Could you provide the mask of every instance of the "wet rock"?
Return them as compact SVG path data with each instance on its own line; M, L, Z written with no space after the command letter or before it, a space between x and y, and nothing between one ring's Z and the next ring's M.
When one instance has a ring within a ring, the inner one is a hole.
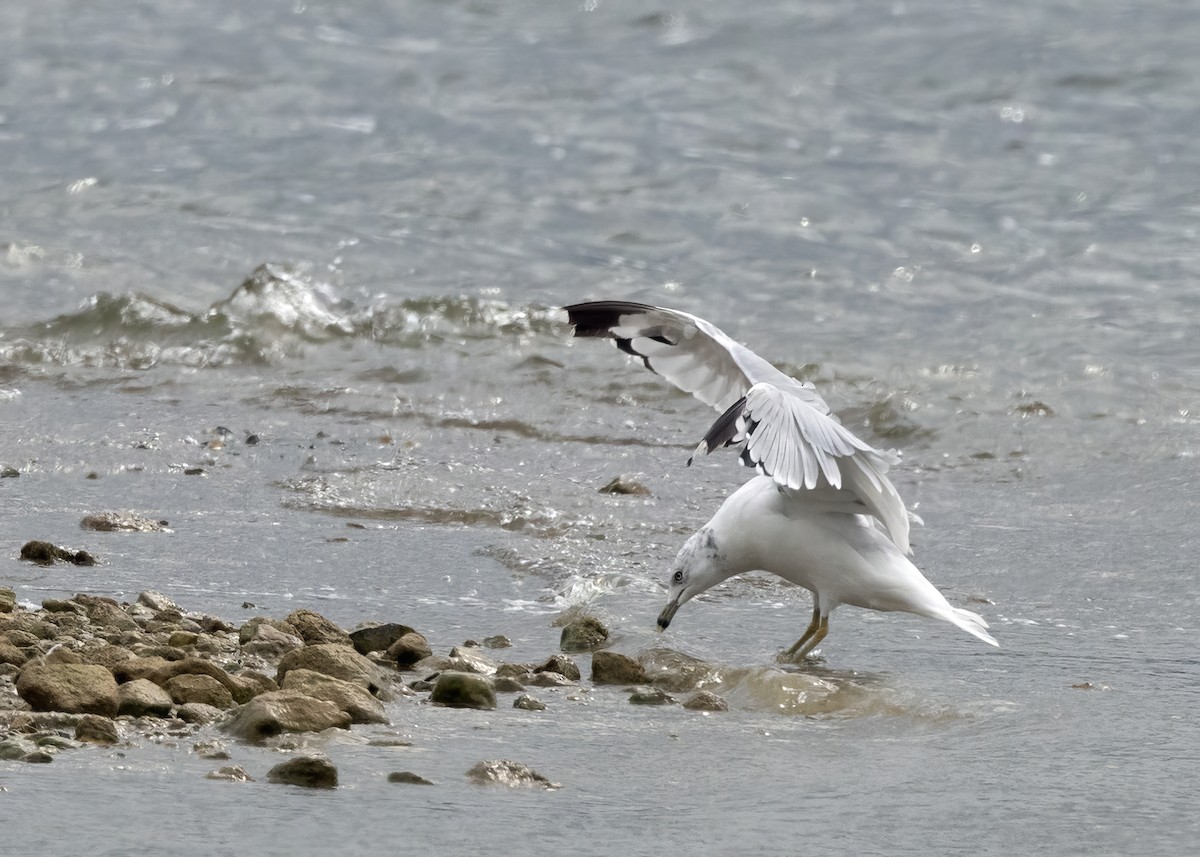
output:
M480 709L496 709L496 697L492 682L486 677L472 673L453 671L440 672L432 690L431 703L449 707L462 707Z
M112 719L96 715L86 715L76 724L75 735L75 740L82 742L100 744L115 744L120 740L116 724Z
M306 669L293 669L287 673L282 683L282 690L294 690L314 698L330 702L349 715L352 723L388 723L383 704L360 685Z
M508 663L503 663L498 666L495 675L498 678L515 678L520 679L532 673L532 669L529 665Z
M617 684L632 685L648 683L648 678L644 669L636 660L625 655L609 651L599 651L594 653L592 661L591 681L596 684Z
M286 633L267 623L260 623L255 626L252 637L241 645L243 650L269 660L280 660L288 653L304 646L304 641L298 636Z
M282 682L288 671L295 669L308 669L358 684L377 696L383 691L386 680L382 670L374 663L348 645L328 644L314 644L288 653L279 664L276 680Z
M118 686L118 715L126 715L134 717L150 716L155 717L166 717L170 712L174 704L172 697L167 691L147 679L138 679Z
M44 750L37 750L21 758L21 761L33 764L45 764L53 761L53 754Z
M467 647L461 646L451 649L449 669L467 672L471 672L483 675L494 675L497 669L497 664L489 659Z
M563 627L560 639L560 649L564 652L583 652L592 651L607 642L609 635L608 630L597 618L586 616L572 621Z
M10 613L14 610L16 602L15 594L13 590L5 587L0 587L0 613Z
M411 632L402 636L386 650L385 658L396 663L397 667L403 670L411 667L432 654L429 644L424 636L415 632Z
M491 649L500 649L512 647L512 643L506 635L494 635L486 637L482 641L482 646Z
M260 695L236 709L223 726L226 731L243 740L258 742L285 732L318 732L330 728L348 729L351 724L351 717L331 702L313 698L294 690L281 690Z
M546 709L546 705L540 701L528 694L523 693L514 700L513 707L518 709L536 711L541 711Z
M386 780L390 783L421 785L433 785L432 781L412 772L406 771L390 772Z
M96 565L97 560L93 555L84 550L73 551L47 542L34 540L27 543L21 547L20 558L41 565L51 565L57 562L64 562L84 566Z
M255 670L245 669L235 675L229 675L228 680L232 684L231 692L235 700L240 704L260 694L280 690L279 684L272 678Z
M610 494L643 496L650 495L651 491L644 485L634 480L618 476L597 491Z
M559 673L551 671L544 671L542 672L528 674L522 681L526 686L547 687L570 687L576 683L569 678Z
M112 717L116 715L118 708L117 685L110 671L100 666L81 664L57 664L35 663L26 665L19 674L16 685L18 695L36 711L54 711L97 714Z
M211 675L183 673L175 676L164 682L163 688L170 696L174 703L181 704L192 702L206 704L224 710L233 708L236 704L232 694L228 688Z
M20 471L17 469L9 465L0 466L0 478L16 478L20 476Z
M659 688L643 688L634 691L629 698L630 704L643 705L662 705L673 704L677 701L664 691Z
M13 734L0 739L0 761L18 761L27 755L36 751L37 747L33 741L23 736Z
M654 648L641 653L638 659L653 684L669 692L690 692L701 689L706 684L716 680L717 668L703 661L668 648Z
M386 651L403 636L407 634L416 633L414 629L406 625L395 623L388 623L359 628L349 634L350 639L354 647L360 654L367 655L376 651Z
M721 712L730 710L728 704L721 696L709 691L700 691L693 694L684 701L683 708L690 710L695 710L709 712Z
M212 740L194 743L191 751L201 758L213 760L227 760L231 758L226 745L219 741Z
M226 714L223 710L204 703L193 703L181 704L176 711L176 718L188 724L205 725L217 721Z
M5 637L0 637L0 664L10 664L18 667L24 664L27 660L27 656L18 647L14 645Z
M81 529L104 532L120 531L137 532L158 532L167 530L167 523L163 521L156 521L135 513L106 512L88 515L81 520L80 525Z
M306 756L291 759L271 768L267 775L267 781L274 783L293 785L309 788L336 788L338 784L338 770L328 758L317 756Z
M540 665L535 667L533 673L555 672L573 681L579 681L581 677L580 670L573 660L565 655L555 654Z
M117 664L113 669L113 675L122 683L139 678L145 678L164 688L170 680L180 675L206 675L220 683L229 693L234 701L241 703L249 700L257 691L236 679L212 661L194 657L187 657L173 662L158 656L136 658Z
M480 785L501 785L516 788L522 787L529 788L555 789L560 787L525 764L509 760L485 760L474 765L466 774L473 783Z
M238 782L254 782L253 777L241 766L233 765L231 766L224 766L206 774L206 779L217 780L222 780Z
M353 647L350 636L343 630L330 620L314 611L306 609L299 609L288 615L285 621L297 630L298 634L308 645L319 644L336 644Z
M523 684L518 679L508 676L492 677L494 692L501 693L520 693L525 689Z

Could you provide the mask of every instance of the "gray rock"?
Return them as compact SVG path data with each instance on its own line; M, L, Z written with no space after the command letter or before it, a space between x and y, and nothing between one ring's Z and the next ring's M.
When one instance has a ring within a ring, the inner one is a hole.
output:
M391 772L386 780L390 783L424 785L434 785L431 781L417 774L407 771Z
M512 647L512 642L504 635L494 635L486 637L482 641L482 645L487 648L492 649L500 649Z
M477 674L455 671L447 671L439 674L432 691L431 700L435 704L451 707L463 707L481 709L496 709L496 697L492 682L487 678Z
M285 732L316 732L331 728L349 728L352 718L331 702L312 698L294 690L280 690L259 695L234 711L223 727L229 733L243 740L258 742Z
M26 665L18 676L16 687L19 696L27 702L33 710L97 714L112 717L118 713L117 684L111 672L101 666L82 664L53 664L35 663Z
M560 639L560 649L564 652L583 652L592 651L607 642L609 635L608 630L597 618L586 616L570 622L563 627Z
M336 788L338 784L338 770L328 758L317 756L306 756L291 759L271 768L267 775L268 782L300 786L308 788Z
M5 587L0 587L0 613L10 613L14 610L16 602L15 594L13 590Z
M192 751L200 758L215 760L229 760L231 757L226 747L222 742L213 740L213 741L198 742L192 746Z
M618 684L631 685L648 683L648 678L642 666L635 660L625 655L609 651L599 651L594 653L592 661L591 676L592 682L596 684Z
M522 787L529 788L555 789L560 787L526 765L510 760L485 760L474 765L467 773L468 778L475 784L484 785L501 785L516 788Z
M120 739L116 724L112 719L95 715L86 715L76 724L75 735L75 740L82 742L101 744L116 744Z
M683 709L711 712L721 712L729 710L728 704L722 697L709 691L698 691L683 702Z
M406 625L395 623L387 623L359 628L349 634L353 646L360 654L367 655L376 651L386 651L398 640L406 634L416 633L414 629Z
M386 680L382 670L374 663L348 645L328 644L313 644L289 653L281 660L275 680L282 682L288 671L295 669L308 669L358 684L364 687L374 695L379 695L385 686Z
M510 676L498 677L492 677L494 691L498 693L521 693L524 689L524 685L517 679Z
M562 654L554 654L547 661L534 668L534 673L552 672L560 674L573 681L578 681L582 678L579 668L571 658Z
M284 678L281 689L298 691L308 696L330 702L349 715L353 723L389 723L382 703L360 685L305 669L292 669Z
M201 703L225 710L233 708L236 704L232 694L228 688L211 675L185 673L174 676L165 682L163 688L170 696L175 704Z
M523 681L526 686L545 687L570 687L575 685L575 682L560 673L549 671L544 671L527 675Z
M56 751L78 749L82 747L82 743L55 732L41 735L35 736L36 743L39 748ZM86 717L96 715L83 715Z
M336 644L353 647L350 636L342 629L330 620L316 612L308 609L300 609L293 612L286 617L286 622L296 629L300 637L309 645L318 644Z
M519 680L532 673L532 668L528 665L508 663L502 663L498 667L494 676L502 678L507 677L515 678Z
M432 651L426 638L419 633L413 632L402 636L386 650L385 659L394 661L399 669L407 669L431 655Z
M119 531L140 532L156 532L167 531L166 522L152 520L144 516L134 513L107 512L88 515L81 520L80 525L81 529L105 532Z
M494 675L497 670L497 664L469 647L459 646L451 649L449 669L486 675Z
M522 694L513 701L513 707L519 709L535 711L544 711L547 705L528 694Z
M162 688L147 679L138 679L118 686L118 715L126 715L134 717L150 716L157 717L165 717L169 714L174 703L170 694Z

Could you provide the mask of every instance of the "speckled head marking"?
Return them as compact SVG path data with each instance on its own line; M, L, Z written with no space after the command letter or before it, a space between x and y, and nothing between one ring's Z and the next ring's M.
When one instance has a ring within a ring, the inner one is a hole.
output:
M662 629L667 628L680 606L696 595L706 590L725 577L721 572L724 564L724 557L715 533L711 527L705 526L690 537L681 548L672 564L669 582L668 603L658 617L657 624Z

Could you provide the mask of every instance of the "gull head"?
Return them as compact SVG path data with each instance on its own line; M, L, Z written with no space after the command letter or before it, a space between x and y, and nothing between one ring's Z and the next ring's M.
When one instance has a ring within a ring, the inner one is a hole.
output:
M723 557L713 530L706 526L691 536L683 545L672 564L668 585L668 602L657 618L657 626L663 630L667 628L680 607L694 597L731 576L733 572L726 570Z

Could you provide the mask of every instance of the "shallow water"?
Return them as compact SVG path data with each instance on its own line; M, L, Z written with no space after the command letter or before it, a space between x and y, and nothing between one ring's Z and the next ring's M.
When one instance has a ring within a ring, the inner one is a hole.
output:
M446 855L532 847L618 854L816 851L874 854L1191 853L1196 837L1200 598L1194 572L1200 358L1192 329L1198 309L1195 17L1178 4L979 3L950 12L940 2L696 4L681 12L618 1L560 5L377 2L326 4L44 4L9 12L0 103L0 421L0 462L22 472L0 482L0 581L27 603L84 590L130 599L147 587L231 620L309 606L348 626L371 618L418 625L437 650L499 632L515 641L507 660L537 660L556 649L561 612L581 606L604 618L623 653L664 646L716 665L728 714L630 706L620 690L538 691L549 711L458 712L396 701L390 727L313 740L339 764L343 787L330 795L208 780L188 741L61 753L52 765L0 765L5 836L28 855L140 853L165 815L175 854L352 852L392 841ZM808 622L808 596L765 575L734 580L683 608L666 636L652 630L674 550L745 476L729 453L682 466L713 414L599 342L571 340L557 305L620 296L695 311L816 384L849 426L904 455L896 486L927 523L913 533L917 562L953 603L984 612L1003 648L994 651L947 625L844 608L834 616L821 663L801 676L773 662ZM463 776L476 760L523 760L564 788L536 793L481 790ZM20 544L35 537L93 551L101 566L41 569L16 560ZM171 522L165 535L82 532L83 514L129 508ZM261 777L278 754L235 746L233 761ZM618 473L645 483L650 497L597 494ZM397 769L417 770L439 786L406 790L385 781ZM370 746L371 736L411 740L408 748Z

